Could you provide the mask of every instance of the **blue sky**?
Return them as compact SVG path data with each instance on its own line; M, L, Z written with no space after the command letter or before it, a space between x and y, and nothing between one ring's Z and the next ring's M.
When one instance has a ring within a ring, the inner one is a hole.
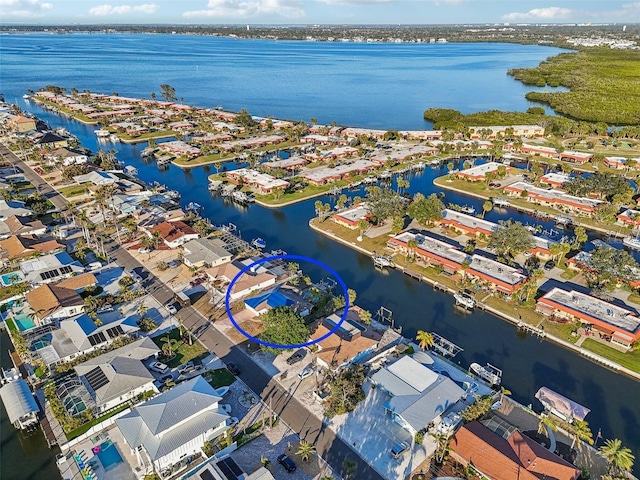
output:
M425 24L451 23L555 23L576 22L611 23L640 22L640 1L596 0L510 0L283 0L0 0L0 19L1 23L56 24L144 24L148 23L199 24Z

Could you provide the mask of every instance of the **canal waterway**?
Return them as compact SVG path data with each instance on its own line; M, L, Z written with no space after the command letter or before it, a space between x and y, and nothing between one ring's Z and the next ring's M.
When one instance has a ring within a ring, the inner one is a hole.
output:
M183 206L193 200L204 207L203 214L215 224L234 222L246 240L260 235L267 243L267 250L279 248L293 254L311 256L332 267L358 295L357 303L372 311L383 305L393 311L396 323L407 337L413 337L418 329L433 331L465 348L454 360L465 366L472 362L489 362L503 369L503 383L518 401L539 408L533 396L540 386L547 386L592 409L587 418L595 434L600 428L605 438L619 438L636 453L640 451L640 384L603 368L553 344L518 333L514 326L484 312L462 314L455 308L451 297L393 271L382 273L374 269L370 259L311 230L306 223L314 214L313 200L278 209L267 209L254 205L244 208L210 195L207 189L207 176L216 170L212 167L200 167L185 171L172 167L163 171L141 159L140 154L145 145L104 144L103 149L116 148L119 159L138 168L140 178L148 182L157 181L181 192ZM80 139L83 144L95 152L98 147L93 128L42 110L35 105L23 103L20 97L27 89L53 84L107 92L117 91L124 96L146 95L160 83L172 83L181 96L178 80L170 76L173 67L165 67L151 58L149 69L155 68L153 75L137 71L134 63L145 49L134 43L138 36L124 35L99 40L112 42L120 53L107 52L108 63L119 61L108 68L120 71L111 80L104 70L94 74L87 65L73 63L86 59L77 51L58 54L47 44L48 38L35 36L33 58L26 48L28 38L19 37L20 49L15 47L15 39L5 45L6 35L2 39L2 88L8 101L17 99L23 108L32 111L53 126L63 126ZM526 105L517 100L503 107L497 91L482 100L487 106L463 108L449 89L414 113L403 111L390 116L378 109L370 115L360 109L358 119L351 117L349 102L326 109L325 100L331 101L332 95L314 99L303 95L300 114L284 109L280 116L291 118L317 117L321 122L333 120L371 128L427 128L421 117L422 109L430 104L452 106L466 111L484 108L524 109ZM253 92L243 101L243 91L232 92L234 100L220 100L217 91L205 83L184 94L186 103L213 105L220 103L228 109L246 108L253 114L276 114L276 110L262 110L260 105L279 104L266 99L254 102ZM520 64L532 65L559 50L525 46L490 46L490 52L515 47L497 68L502 72ZM6 444L19 448L18 435L6 435L4 427L0 477L5 478L27 478L35 472L28 461L21 460L18 468L5 457ZM410 178L409 193L438 191L431 181L445 171L428 169ZM531 217L508 210L487 213L488 220L513 218L530 223L540 223ZM445 202L473 205L480 211L482 201L447 191ZM342 55L310 55L330 73ZM483 76L465 74L465 91L472 92ZM73 36L55 36L52 43L61 49L68 49ZM17 67L13 58L19 51L24 55L23 63L34 62L34 69ZM50 68L47 52L55 56L62 73ZM412 75L410 58L406 58L405 77ZM344 85L355 80L349 77L335 82ZM38 448L25 449L25 456ZM18 71L20 79L8 74ZM336 201L326 196L322 202ZM503 94L512 98L508 88ZM358 95L361 103L368 97ZM379 101L384 107L386 96ZM11 61L5 69L5 58ZM472 48L481 51L481 44ZM538 52L534 59L531 52Z

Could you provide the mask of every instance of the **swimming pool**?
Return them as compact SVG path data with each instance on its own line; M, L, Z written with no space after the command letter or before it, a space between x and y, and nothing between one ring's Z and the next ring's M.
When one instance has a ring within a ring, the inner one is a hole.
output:
M105 470L108 470L118 464L124 462L115 444L110 440L108 440L100 445L98 451L93 453L97 455Z
M17 272L12 272L0 275L0 281L3 286L9 286L15 283L19 283L24 281L24 277L21 271L15 271Z
M27 315L20 313L14 317L15 322L17 326L20 331L24 331L32 329L36 327L34 320Z

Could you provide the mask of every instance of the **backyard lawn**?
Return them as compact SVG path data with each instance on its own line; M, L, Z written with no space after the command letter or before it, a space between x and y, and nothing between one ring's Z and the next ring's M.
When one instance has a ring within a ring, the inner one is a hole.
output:
M635 350L627 352L621 352L615 349L591 339L587 339L583 342L582 347L617 363L629 369L640 373L640 350Z
M213 370L205 373L204 375L210 385L214 388L218 388L231 385L235 380L235 376L229 372L226 368L220 368L222 369Z
M194 338L191 346L190 344L181 337L178 327L169 332L168 336L171 343L171 349L174 356L169 360L165 361L161 359L161 361L171 368L176 367L194 359L203 358L208 354L207 350ZM163 334L152 339L161 350L166 342L167 344L167 334Z

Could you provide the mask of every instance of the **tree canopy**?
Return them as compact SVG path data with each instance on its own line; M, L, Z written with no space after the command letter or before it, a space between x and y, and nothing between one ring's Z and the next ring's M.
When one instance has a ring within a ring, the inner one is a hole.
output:
M390 218L404 217L406 210L406 202L404 198L397 193L389 189L376 186L367 187L367 202L366 206L367 210L372 216L376 222L381 223Z
M569 194L584 197L596 194L599 199L611 201L615 195L633 194L633 189L628 180L621 175L599 172L594 174L589 176L577 176L568 181L563 187Z
M176 93L174 87L168 84L161 84L160 86L161 90L161 94L163 98L167 101L174 102L177 98Z
M521 222L510 220L505 221L501 220L498 227L493 233L489 241L489 248L494 249L498 255L512 258L516 255L524 252L534 246L533 238L531 234Z
M356 365L352 365L341 370L331 384L331 393L325 408L325 415L330 418L338 414L346 413L354 410L358 403L365 399L365 394L362 388L365 378L364 370L362 366Z
M615 283L619 280L626 281L636 280L638 276L637 274L638 264L629 252L608 247L599 247L591 252L591 256L588 262L589 269L585 271L585 275L590 282L601 286L610 283Z
M436 194L432 194L426 197L421 193L416 193L414 196L412 201L408 208L407 213L410 217L416 220L420 224L425 226L442 219L442 213L445 208L444 204Z
M265 342L281 345L298 345L307 341L309 336L309 330L305 323L303 318L290 307L283 306L271 309L261 317L262 321L266 328L258 337ZM263 346L263 349L277 355L283 352L283 349Z

